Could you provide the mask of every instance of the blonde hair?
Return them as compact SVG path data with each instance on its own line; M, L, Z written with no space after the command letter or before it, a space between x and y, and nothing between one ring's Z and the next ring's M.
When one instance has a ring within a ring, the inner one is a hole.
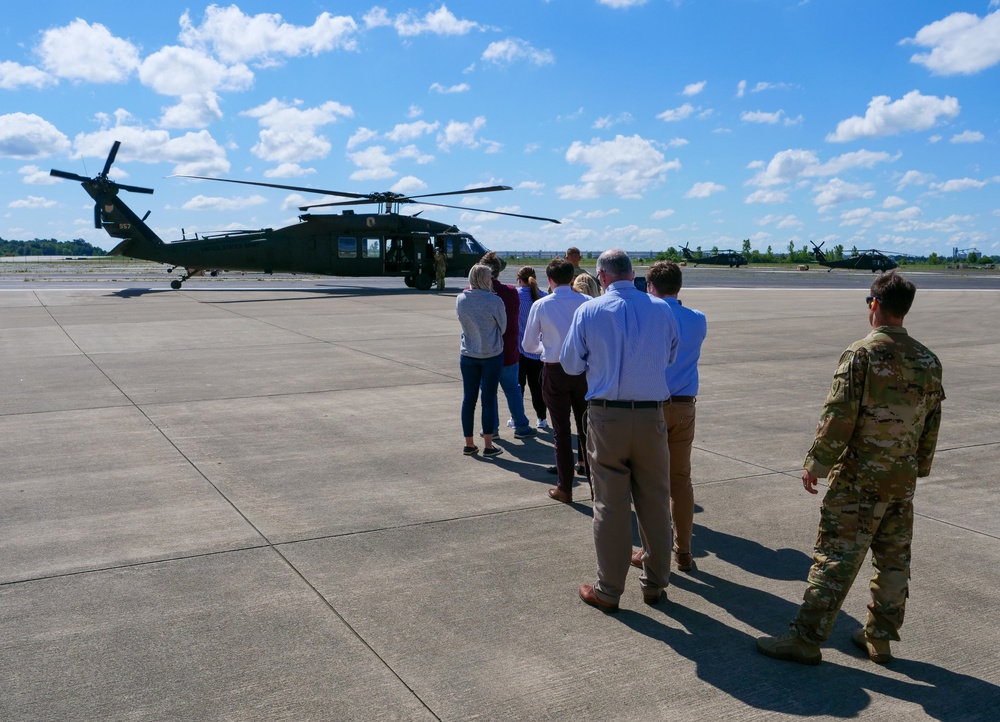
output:
M482 264L476 264L470 270L468 279L470 287L474 289L484 290L493 292L492 281L493 273L490 266Z
M582 273L574 279L572 286L574 291L596 298L602 294L600 286L594 277L586 273Z

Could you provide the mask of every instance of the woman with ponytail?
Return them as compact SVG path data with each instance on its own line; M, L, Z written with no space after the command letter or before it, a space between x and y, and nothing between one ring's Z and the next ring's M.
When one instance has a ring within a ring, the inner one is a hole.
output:
M542 396L541 375L543 364L539 355L526 353L521 345L528 315L532 304L546 294L538 288L535 269L529 266L524 266L517 272L517 285L520 302L518 343L520 352L519 367L519 381L523 395L526 384L530 390L532 404L537 416L537 428L542 429L548 428L546 407Z

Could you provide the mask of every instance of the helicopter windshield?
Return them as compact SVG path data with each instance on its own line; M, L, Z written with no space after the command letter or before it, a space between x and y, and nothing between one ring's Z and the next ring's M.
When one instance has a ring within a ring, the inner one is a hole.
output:
M466 234L459 234L461 252L466 254L483 256L487 251L484 246L470 235Z

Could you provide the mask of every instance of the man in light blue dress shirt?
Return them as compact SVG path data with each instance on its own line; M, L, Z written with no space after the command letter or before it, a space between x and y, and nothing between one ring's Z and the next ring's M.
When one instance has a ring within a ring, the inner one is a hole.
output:
M631 260L623 250L614 249L603 252L597 261L597 274L606 294L583 304L575 313L561 351L561 363L567 374L587 374L589 420L587 446L595 495L594 534L598 571L596 584L579 587L581 600L606 612L617 612L631 560L631 508L634 504L646 557L640 581L644 602L655 605L662 597L670 574L671 533L669 503L669 454L662 405L670 396L665 370L675 360L679 343L677 322L668 304L635 288Z
M674 261L658 261L646 273L647 291L670 305L678 324L680 341L675 363L668 367L666 377L671 396L663 408L667 427L670 461L670 501L673 530L673 559L679 571L690 571L694 566L691 546L693 526L694 498L691 480L691 453L695 430L695 410L699 384L698 365L702 344L707 334L707 322L703 313L683 305L678 297L682 284L682 271ZM644 553L642 549L633 552L632 565L642 568Z

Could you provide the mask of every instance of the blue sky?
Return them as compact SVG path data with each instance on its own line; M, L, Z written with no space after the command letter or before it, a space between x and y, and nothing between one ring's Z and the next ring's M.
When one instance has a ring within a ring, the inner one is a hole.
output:
M318 195L167 177L176 174L208 175L362 193L390 190L417 195L505 183L515 190L440 199L458 205L558 218L559 225L460 210L407 206L405 211L456 224L497 250L662 249L672 246L739 248L746 237L760 250L815 242L920 254L966 248L1000 254L1000 1L844 0L511 0L507 2L241 2L231 5L129 2L73 3L44 0L0 19L0 237L83 239L109 250L114 241L92 226L92 205L76 183L48 177L50 167L90 176L98 174L114 139L123 141L111 178L156 189L153 196L125 194L128 201L164 239L234 228L278 227L296 222L296 207Z

